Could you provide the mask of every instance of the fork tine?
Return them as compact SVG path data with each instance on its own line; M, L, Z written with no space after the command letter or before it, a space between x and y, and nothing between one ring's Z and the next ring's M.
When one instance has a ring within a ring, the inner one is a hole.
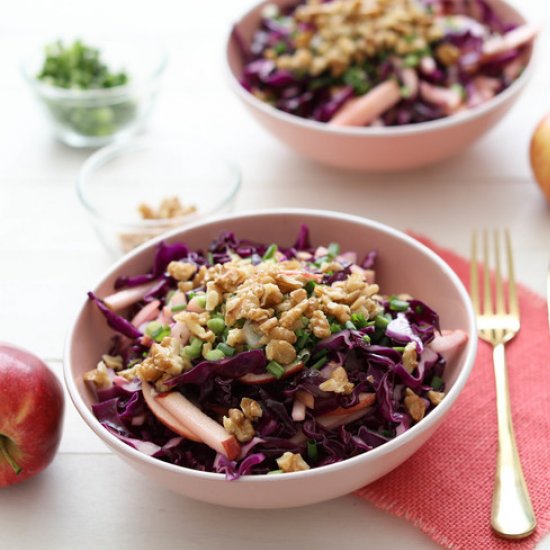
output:
M489 261L488 238L487 230L485 228L483 231L483 265L484 287L483 286L484 294L484 302L483 313L488 314L493 313L490 279Z
M505 229L505 235L507 256L508 272L508 280L509 302L509 310L511 314L519 318L519 306L517 292L516 288L514 268L510 234L508 229Z
M472 233L471 242L471 262L470 269L471 267L470 280L470 294L476 316L480 314L479 284L478 275L477 245L477 233L474 229Z
M495 267L495 300L496 314L503 315L506 313L505 308L504 296L501 271L500 246L499 230L494 230L494 245Z

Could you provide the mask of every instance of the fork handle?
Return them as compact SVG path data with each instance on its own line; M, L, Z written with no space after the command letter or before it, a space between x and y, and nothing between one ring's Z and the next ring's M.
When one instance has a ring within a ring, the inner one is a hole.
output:
M504 342L495 346L493 352L494 371L496 386L496 397L498 428L498 448L492 509L491 525L495 532L502 537L516 539L527 537L535 530L536 520L524 478L515 440L511 412L511 407L506 366Z

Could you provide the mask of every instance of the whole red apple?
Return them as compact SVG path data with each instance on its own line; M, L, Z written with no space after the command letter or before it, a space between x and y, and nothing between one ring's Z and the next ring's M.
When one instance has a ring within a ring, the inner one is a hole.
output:
M0 344L0 487L18 483L39 473L53 460L61 438L64 403L64 397L61 385L57 378L39 358L25 351L6 344Z

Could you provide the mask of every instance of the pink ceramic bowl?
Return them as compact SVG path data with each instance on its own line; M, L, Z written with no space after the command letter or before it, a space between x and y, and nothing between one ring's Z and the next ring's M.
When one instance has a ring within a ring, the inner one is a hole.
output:
M379 172L387 172L415 168L435 163L459 153L493 127L505 114L519 96L531 76L533 63L530 55L528 67L513 84L494 98L476 108L436 121L397 127L377 128L373 127L357 128L334 127L326 124L301 118L276 109L255 97L240 85L239 78L242 73L243 64L239 48L230 34L226 46L226 57L230 87L259 123L281 141L299 154L328 165L346 169ZM286 6L295 4L295 0L268 0L259 4L248 12L235 24L245 44L249 44L259 22L262 9L268 4ZM527 21L516 9L501 0L487 0L506 21L522 24Z
M280 508L312 504L344 495L379 478L406 460L432 435L457 398L467 379L474 361L477 342L474 316L467 293L454 272L434 253L410 237L392 228L367 219L334 212L297 209L253 211L185 227L164 236L168 242L183 241L194 247L204 247L223 230L233 231L239 236L261 241L288 244L293 242L302 223L309 225L314 243L340 242L343 250L366 251L375 248L380 252L377 279L386 293L407 292L431 305L440 314L442 328L463 329L470 337L458 361L448 368L445 376L448 392L441 404L422 421L395 439L371 451L342 462L306 471L274 476L245 476L236 481L226 481L223 474L201 472L165 463L145 455L123 443L102 427L91 412L92 397L83 381L83 373L95 367L102 352L107 349L112 333L95 307L83 297L78 314L69 334L65 350L64 369L65 380L71 397L80 414L93 431L115 452L131 466L159 485L192 498L225 506L253 508ZM128 275L146 272L150 268L157 239L141 246L114 265L92 289L101 297L112 292L115 279L122 274ZM102 481L109 483L107 471Z

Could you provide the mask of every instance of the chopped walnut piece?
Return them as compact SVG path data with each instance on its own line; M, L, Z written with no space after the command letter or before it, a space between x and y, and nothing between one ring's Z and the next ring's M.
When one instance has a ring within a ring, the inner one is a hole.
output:
M173 278L177 281L185 282L189 280L196 273L197 267L193 264L185 262L175 261L171 261L167 267L167 273Z
M259 330L265 335L269 334L271 330L277 327L278 321L279 320L275 317L271 317L271 318L264 322L259 325Z
M304 460L301 455L289 452L285 452L282 456L276 459L278 465L281 470L286 473L308 470L310 467Z
M115 371L119 371L123 369L124 365L122 356L118 355L116 356L112 356L106 354L102 356L102 360L105 364L107 368L113 369Z
M404 404L405 408L411 417L415 422L419 422L425 415L427 406L426 401L416 394L410 388L406 388L405 393Z
M167 197L163 199L158 209L156 210L146 203L143 203L138 206L138 210L143 219L170 219L182 217L190 214L196 211L196 206L183 206L177 196L173 196L171 197Z
M279 340L283 340L292 344L294 344L297 340L296 334L292 331L283 327L275 327L268 333L269 339Z
M439 405L445 396L445 393L432 390L427 391L427 397L431 403L435 406Z
M348 380L347 371L341 366L339 366L333 370L329 379L319 385L319 389L324 391L347 395L351 394L355 385Z
M191 333L202 340L212 342L215 340L215 336L213 332L204 328L204 326L209 318L209 313L204 313L200 314L195 312L183 311L174 316L175 321L185 324Z
M260 305L263 307L272 307L277 305L281 303L284 298L282 293L277 285L273 283L266 283L263 288L263 294L261 298Z
M331 335L330 325L324 313L320 310L315 310L312 315L310 322L310 326L315 336L320 339L327 338Z
M235 435L235 436L239 442L244 443L248 442L254 437L255 433L251 420L244 415L243 412L238 409L233 408L228 410L228 416L223 416L223 425L226 431L230 434Z
M416 348L416 344L413 342L409 342L405 347L402 357L403 365L407 372L411 373L415 370L418 365L417 355Z
M289 342L282 340L275 340L270 341L267 345L265 351L268 360L277 362L283 365L287 365L293 362L296 358L296 350Z
M350 307L346 305L330 301L323 308L325 312L335 317L339 323L344 324L350 320L351 316Z
M256 401L250 398L245 397L241 399L240 406L243 412L245 417L252 421L258 418L262 417L263 412L260 404Z
M243 330L238 328L229 329L226 341L227 344L232 347L243 344L246 344L246 336Z
M92 382L98 389L105 389L111 387L111 379L108 372L107 368L104 362L100 361L95 369L90 370L84 374L84 380L88 382Z
M179 374L190 365L179 355L180 347L179 339L169 337L165 337L160 344L154 342L150 349L150 354L137 368L137 373L139 377L151 381L155 381L160 378L163 372L173 376Z

